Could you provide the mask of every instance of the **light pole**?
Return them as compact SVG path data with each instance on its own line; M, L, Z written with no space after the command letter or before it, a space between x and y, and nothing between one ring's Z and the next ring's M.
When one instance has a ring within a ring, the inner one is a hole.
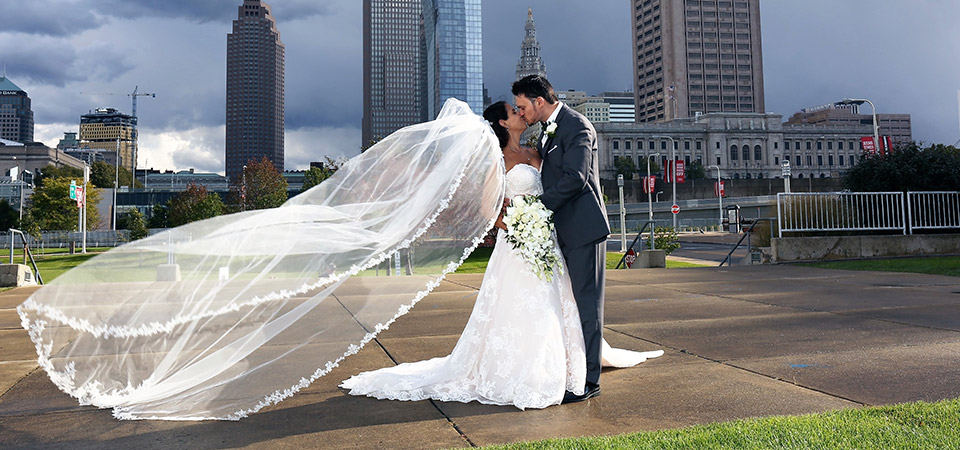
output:
M791 173L790 161L788 159L784 159L781 163L781 175L784 180L784 193L791 193L790 185Z
M117 212L117 192L119 184L119 162L120 140L119 135L116 142L115 174L115 180L113 194L113 216L112 227L113 231L116 231L116 224L118 215Z
M656 202L660 203L659 202L659 195L663 193L663 191L658 191L656 194Z
M719 200L719 225L722 229L723 221L723 212L722 199L723 193L721 189L721 182L722 184L720 169L719 165L709 165L708 169L717 169L717 193Z
M671 157L669 163L668 162L669 169L673 171L670 177L672 181L672 205L677 205L676 187L677 183L676 176L676 162L675 153L676 149L675 140L669 136L654 135L652 138L657 139L668 139L670 142L670 153ZM673 230L677 229L677 214L673 214Z
M856 99L846 98L840 102L836 102L836 105L861 105L864 103L870 104L872 111L874 138L874 145L875 151L879 151L879 129L875 105L869 99Z
M22 171L20 168L20 164L17 160L17 165L16 178L20 181L19 190L20 195L19 208L18 206L19 212L19 220L22 224L23 208L23 203L24 199L23 190ZM12 155L12 159L16 161L17 157Z
M617 180L619 191L620 220L621 238L621 251L626 252L626 238L625 215L626 212L624 202L624 179L623 174L618 174Z
M243 164L242 171L242 175L241 198L241 210L245 212L246 194L246 182L245 173L247 166Z
M648 211L649 221L653 221L653 213L652 202L653 190L656 185L650 185L651 170L651 166L650 159L655 156L659 159L661 154L658 152L647 156L647 177L646 181L647 185L645 187L648 192Z

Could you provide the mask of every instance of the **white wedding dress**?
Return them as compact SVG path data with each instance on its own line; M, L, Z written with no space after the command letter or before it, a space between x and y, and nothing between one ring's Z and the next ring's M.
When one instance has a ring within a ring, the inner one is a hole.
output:
M542 408L560 403L566 391L583 394L586 373L584 345L579 316L566 268L550 282L539 279L507 242L503 231L499 231L496 246L491 256L470 318L451 355L362 373L345 380L341 385L352 394L392 400L422 400L427 399L515 406L519 408ZM530 165L517 164L506 175L506 196L511 198L518 195L540 195L543 191L539 171ZM660 355L663 351L642 353L610 348L604 341L604 363L609 366L628 367Z

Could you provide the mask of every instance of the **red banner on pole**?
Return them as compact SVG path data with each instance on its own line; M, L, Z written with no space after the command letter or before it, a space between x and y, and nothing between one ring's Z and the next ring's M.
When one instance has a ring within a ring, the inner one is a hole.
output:
M685 183L685 164L683 160L671 161L667 160L666 163L667 166L664 171L665 177L665 182L670 183L674 182L674 180L679 183Z
M873 137L862 137L861 140L862 146L864 151L871 154L875 154L877 150L875 144Z
M644 193L653 193L655 188L656 178L655 176L651 176L647 177L643 177L643 185Z
M725 186L723 181L715 183L715 195L719 197L721 197L725 196Z

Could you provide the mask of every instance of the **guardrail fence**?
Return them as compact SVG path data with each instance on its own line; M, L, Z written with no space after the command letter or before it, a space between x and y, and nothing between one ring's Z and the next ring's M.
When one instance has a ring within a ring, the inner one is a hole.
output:
M960 192L840 192L828 193L780 193L777 197L778 226L780 238L786 232L859 231L897 231L907 235L916 230L933 229L960 229Z

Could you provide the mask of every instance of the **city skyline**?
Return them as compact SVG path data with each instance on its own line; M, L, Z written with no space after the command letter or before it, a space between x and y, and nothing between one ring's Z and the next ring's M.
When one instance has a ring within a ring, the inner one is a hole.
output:
M79 116L99 107L114 107L128 113L129 100L126 96L94 97L79 92L128 92L136 85L159 95L140 105L140 167L223 170L223 92L226 51L222 38L229 30L236 1L213 1L198 5L176 2L161 8L145 2L103 3L81 1L66 5L39 0L25 4L0 4L0 13L21 18L0 32L1 59L6 61L8 77L32 96L37 140L54 146L64 131L76 131ZM944 38L960 14L960 7L929 0L907 5L890 0L872 1L869 10L856 2L813 1L801 3L781 2L761 4L766 110L789 116L801 108L832 102L848 96L873 99L882 113L911 113L915 140L951 144L958 140L957 93L960 70L957 44ZM359 152L362 105L362 25L360 1L332 0L319 6L305 0L274 3L288 49L286 155L289 168L302 168L323 156L353 156ZM629 1L601 0L590 5L564 4L540 0L519 4L505 0L488 0L483 3L483 78L493 100L509 99L509 83L513 80L529 5L534 11L543 58L556 88L584 90L592 94L628 89L632 82ZM46 14L54 7L64 14Z

